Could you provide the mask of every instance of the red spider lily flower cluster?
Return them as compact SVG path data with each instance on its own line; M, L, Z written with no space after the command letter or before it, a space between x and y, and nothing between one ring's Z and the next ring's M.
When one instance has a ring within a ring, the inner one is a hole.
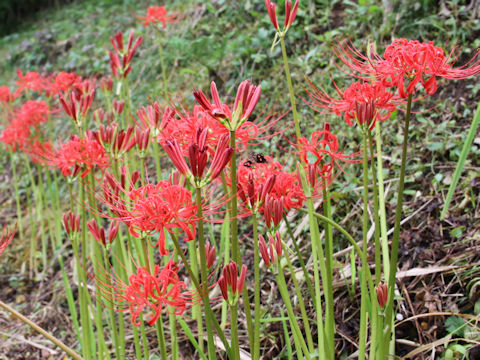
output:
M219 278L218 283L220 289L223 297L230 305L234 305L237 301L243 290L247 269L246 265L243 265L239 276L238 273L238 267L235 262L231 262L231 263L224 266L223 271L223 275Z
M262 163L256 164L254 168L244 166L240 166L237 171L237 183L244 189L248 189L251 173L253 176L253 180L255 188L258 188L261 184L265 184L267 180L270 176L275 175L275 179L273 187L269 193L269 197L273 199L282 199L285 212L293 208L300 208L306 198L304 194L300 183L296 174L287 172L283 170L283 166L279 162L272 161L271 157L266 156L267 163ZM263 205L258 208L261 213L265 210Z
M134 128L130 125L126 130L120 129L117 123L112 123L111 125L105 126L101 124L98 131L95 135L106 150L113 158L117 159L119 156L128 152L136 145L137 139L134 133Z
M149 129L152 133L155 138L160 134L161 129L164 129L170 122L174 118L175 111L168 107L163 110L158 103L159 102L155 102L147 107L143 107L137 110L137 115L140 122L137 122L138 126L144 129Z
M207 269L210 269L213 265L215 261L216 257L216 250L215 246L212 246L210 242L207 241L205 245L205 252Z
M310 140L304 137L298 139L299 156L302 162L307 165L309 172L309 179L312 186L316 183L315 179L317 175L326 180L331 181L335 168L337 168L342 172L344 172L340 162L355 163L354 158L358 157L360 153L345 154L341 152L338 141L337 136L330 131L330 125L326 122L324 130L313 132Z
M161 269L159 265L155 265L152 273L144 267L137 267L136 272L129 277L128 283L124 282L115 276L108 273L96 277L97 291L102 298L108 303L115 306L115 309L119 311L130 311L132 315L132 325L141 326L140 314L146 309L153 313L147 322L152 327L162 314L163 308L175 314L180 315L196 301L190 292L185 291L186 284L180 280L178 275L179 269L178 265L171 259L166 266Z
M15 230L10 231L5 225L4 228L0 236L0 255L4 252L7 247L11 242L12 241L16 231L16 225L14 229Z
M27 100L20 108L12 110L8 115L12 117L11 121L5 128L0 135L0 142L5 143L7 147L14 151L18 148L29 153L32 153L32 148L38 136L39 128L40 124L47 121L50 111L46 102L42 100Z
M48 165L60 169L63 176L75 176L82 170L81 177L84 178L93 168L104 169L109 168L109 160L106 152L104 148L94 137L90 136L86 138L80 138L76 135L73 135L68 143L61 145L59 149L55 151L45 146L42 152L38 157L43 158L43 162Z
M267 195L271 192L274 186L276 178L275 173L269 176L264 183L256 183L254 178L254 174L250 172L246 185L237 179L237 193L238 197L242 200L245 206L253 213L257 213L260 208L263 204Z
M66 95L59 94L59 100L63 108L69 117L70 116L77 125L81 127L82 119L86 118L87 114L91 107L95 94L96 81L88 79L80 83L76 86L75 90L71 91L69 95L65 96Z
M3 86L0 86L0 102L9 103L13 102L16 99L17 95L18 94L14 93L11 92L9 87L5 85L1 85Z
M158 246L161 255L168 255L168 250L165 245L165 238L164 229L173 234L177 234L176 229L181 229L187 236L186 241L195 240L197 217L197 208L193 200L191 191L179 185L174 185L167 181L162 181L157 184L149 184L135 188L134 184L137 180L132 180L128 190L110 174L106 172L103 183L103 196L97 199L103 203L112 211L113 215L99 214L104 217L123 222L128 226L131 234L136 237L141 237L158 233L159 238L155 246ZM126 199L121 195L125 195Z
M134 43L134 32L132 31L128 37L128 41L126 47L124 47L123 38L123 33L121 32L116 33L113 37L110 38L112 44L114 48L114 51L109 51L110 60L110 64L112 72L115 78L126 78L132 69L130 63L138 47L143 41L143 37L140 36L136 38Z
M256 86L245 80L239 85L232 111L228 105L221 103L217 88L215 82L212 81L211 86L211 94L213 102L212 104L201 90L194 91L193 95L202 108L211 116L217 119L231 131L237 130L250 116L258 103L261 92L261 86Z
M63 222L66 233L70 236L74 234L79 232L80 226L80 215L75 215L73 212L69 211L63 215Z
M108 244L111 244L116 237L118 233L119 227L119 223L113 220L110 224L108 232L108 237L106 237L105 229L101 225L99 228L94 218L91 221L87 222L87 226L94 238L105 247L108 239Z
M442 48L434 46L433 42L422 43L416 40L396 39L386 48L383 57L379 55L372 45L369 56L364 55L352 45L339 45L335 50L337 55L346 66L368 79L379 79L386 87L396 87L401 98L405 98L417 92L417 85L421 85L429 95L434 94L438 88L437 77L455 80L468 78L480 73L480 52L476 53L466 64L457 68L452 67L456 61L455 50L453 50L447 56Z
M385 283L381 282L377 287L376 292L377 290L377 297L378 303L381 308L384 308L388 300L388 287Z
M201 187L207 184L217 177L229 162L233 153L233 149L229 145L229 136L225 135L220 138L216 148L209 168L204 177L204 174L209 155L209 150L206 141L209 129L198 128L197 131L188 148L189 167L185 159L183 153L176 139L169 139L164 142L163 146L178 171L191 180L193 185L197 187Z
M195 105L192 111L185 108L176 108L178 109L167 108L164 110L160 127L162 130L160 134L160 138L162 142L169 139L175 138L177 141L185 156L188 156L188 151L192 138L194 138L198 128L209 128L206 141L209 151L212 155L218 144L220 139L225 135L229 135L230 131L221 121L213 117L205 111L203 107ZM238 127L235 132L236 138L236 152L243 152L251 143L260 143L266 139L270 138L274 135L262 135L272 128L281 118L274 118L274 114L268 114L263 120L256 123L247 120Z
M25 90L29 90L34 91L41 93L48 88L48 81L44 78L37 72L29 72L24 75L22 74L21 70L17 69L17 73L19 80L16 81L18 88L16 92L19 94Z
M60 72L55 76L55 80L51 86L51 92L55 94L62 92L67 92L74 89L82 82L82 78L78 75L72 72Z
M260 233L259 237L259 247L260 253L267 267L270 267L271 264L275 264L282 255L282 243L279 231L275 231L275 238L268 234L269 240L268 246L264 238Z
M267 194L263 203L263 210L265 222L268 229L276 228L280 223L282 219L284 211L284 204L283 197L276 199Z
M147 10L147 14L145 17L137 16L139 19L144 20L144 25L148 27L150 23L156 24L161 23L164 29L168 23L174 23L178 21L179 14L172 14L168 15L168 10L163 6L150 6Z
M387 90L381 81L376 81L371 83L367 83L355 82L342 92L334 83L335 87L340 99L333 98L326 93L323 89L319 88L310 82L310 90L307 91L311 101L310 106L321 113L323 109L327 113L339 115L343 114L346 122L351 127L355 122L372 130L375 125L376 121L383 121L389 118L392 112L396 110L398 105L404 102Z
M285 34L286 32L291 26L296 17L298 9L299 1L300 0L296 0L293 6L291 0L285 0L285 17L283 30L281 32L280 30L277 18L276 9L276 5L273 1L269 0L265 0L265 4L271 21L273 25L277 32Z

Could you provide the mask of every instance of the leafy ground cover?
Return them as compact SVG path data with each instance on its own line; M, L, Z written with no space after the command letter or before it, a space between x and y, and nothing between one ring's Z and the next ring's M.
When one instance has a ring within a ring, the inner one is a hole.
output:
M478 358L474 345L480 340L475 323L462 327L466 320L476 319L479 311L480 176L480 139L476 137L446 220L439 221L440 211L476 107L480 87L477 77L461 82L442 82L435 96L416 103L410 141L404 207L405 222L400 235L398 325L396 331L398 355L414 358L462 358L469 348L471 359ZM205 89L213 79L222 93L233 94L240 81L249 78L263 87L259 108L267 106L284 116L277 125L288 129L277 141L260 144L255 150L287 164L294 161L287 150L293 129L279 45L269 51L272 44L272 29L262 1L220 1L173 1L167 5L181 15L178 23L166 29L161 39L165 56L168 92L191 103L193 89ZM318 130L327 118L334 123L330 116L313 113L300 99L306 98L304 74L316 82L329 85L331 73L341 88L350 78L338 71L332 56L332 45L339 39L349 39L361 49L371 40L382 48L394 37L432 40L448 49L456 44L461 50L460 64L471 58L480 45L480 14L475 1L407 1L400 4L387 1L305 1L299 10L296 26L290 30L287 40L293 80L298 95L302 132ZM135 14L144 14L149 2L83 1L40 12L25 21L18 31L0 39L0 84L12 85L17 78L16 69L46 74L58 71L74 71L84 77L109 75L110 36L119 31L144 36L145 40L138 50L130 79L134 79L133 109L159 99L163 88L158 38L151 29L143 26ZM28 271L30 239L34 238L39 244L46 241L39 229L47 228L55 212L28 212L36 197L28 191L32 184L25 165L19 165L18 191L25 220L25 237L12 243L10 251L3 254L0 274L1 298L73 347L78 345L63 289L63 281L56 257L50 260L47 267L41 267L41 250L33 255L39 267L35 275ZM337 326L337 354L350 354L356 350L359 327L357 310L360 302L359 292L353 292L348 281L350 245L341 237L335 241L334 257L335 315ZM34 332L0 311L0 355L7 359L61 358L60 353ZM334 215L357 238L361 238L362 192L361 170L353 166L348 169L349 174L340 176L331 194ZM386 183L388 224L393 224L396 200L393 194L399 174L402 133L398 121L404 114L395 112L384 132L384 153L392 154L384 159ZM13 223L16 216L15 192L9 154L2 151L0 155L0 223ZM262 322L260 346L266 360L287 356L281 321ZM267 318L280 318L280 297L273 276L266 275L261 296ZM198 356L187 337L178 338L181 353L186 359ZM240 347L249 351L245 314L240 313ZM52 138L62 137L69 125L58 122L51 126ZM253 268L253 246L244 240L246 266ZM355 129L343 126L340 136L353 140ZM304 237L307 232L300 213L296 233ZM357 141L348 140L341 146L358 149ZM73 255L66 260L67 271L73 273ZM64 186L58 189L61 198L68 197L68 188ZM147 331L152 343L156 342L153 329ZM252 232L251 225L242 225L245 234ZM127 358L133 358L135 350L131 345ZM308 252L308 244L302 243L304 253ZM33 168L33 180L40 176ZM254 291L253 281L245 285ZM427 345L439 340L436 348ZM196 326L193 320L188 323L193 330ZM375 261L372 248L369 260ZM313 306L307 309L313 318Z

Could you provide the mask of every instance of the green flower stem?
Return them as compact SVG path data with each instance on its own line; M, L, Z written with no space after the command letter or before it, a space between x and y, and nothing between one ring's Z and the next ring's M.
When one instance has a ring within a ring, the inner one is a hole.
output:
M24 239L24 233L22 215L21 204L20 202L19 183L17 174L16 163L13 151L9 151L10 157L10 163L11 163L14 182L15 198L16 203L17 219L17 224L19 232L20 238Z
M367 129L368 135L368 140L370 152L371 162L372 179L373 185L373 200L374 212L373 210L375 228L374 226L375 252L375 283L377 286L381 279L381 273L382 269L381 262L381 254L382 250L380 240L380 226L379 212L378 191L376 175L376 170L374 158L375 156L373 144L374 140L371 131Z
M203 352L204 350L204 344L203 337L204 339L203 326L203 320L202 313L201 304L194 304L192 307L192 318L196 319L197 325L197 330L198 342L200 347ZM199 267L197 257L197 251L195 247L195 242L188 242L188 252L192 271L197 277L199 272Z
M298 324L298 322L294 312L287 286L283 273L283 269L279 266L278 272L275 275L276 281L283 300L285 304L292 328L292 329L296 334L300 343L303 352L306 358L310 358L310 353L304 339Z
M224 253L224 264L230 263L230 225L229 221L230 217L230 211L228 208L225 215L225 221L222 223L221 234L220 253ZM225 328L227 321L228 309L228 305L226 302L222 302L221 323L221 327ZM222 182L225 194L229 193L227 184L226 179L225 172L222 172L221 175Z
M383 268L386 279L389 275L390 265L387 229L386 213L383 171L382 147L381 130L380 126L378 122L376 122L375 127L375 138L377 154L377 167L378 189L378 203L380 211L380 223L381 239L383 263Z
M7 311L29 326L49 340L68 354L68 355L77 360L83 360L81 356L72 349L66 345L60 340L56 338L24 316L8 305L0 300L0 307Z
M332 286L333 280L333 236L331 224L326 224L325 229L325 257L326 279L322 279L325 297L325 334L326 340L329 344L329 349L335 349L335 328L334 307L333 290ZM327 183L325 179L323 179L323 207L324 215L328 218L332 218L330 195Z
M181 248L176 236L171 234L171 238L174 244L176 250L178 254L179 254L187 272L197 292L200 294L202 289L199 282L197 277L194 273L187 260ZM219 337L223 344L229 357L232 358L232 351L223 331L213 315L212 309L211 309L209 301L205 301L202 296L202 300L204 303L206 312L210 317Z
M388 299L386 309L386 316L385 323L388 327L388 331L386 340L390 341L394 329L391 325L393 318L394 309L393 311L395 282L397 269L398 253L399 246L400 224L402 216L403 196L406 165L406 160L408 144L409 124L411 115L412 95L409 93L405 119L403 145L401 164L399 186L397 196L397 203L395 213L395 221L391 252L390 265L390 269L388 281Z
M304 278L306 282L309 292L311 298L314 299L315 297L313 286L310 279L310 275L307 270L302 256L301 251L295 237L291 226L286 215L284 213L283 217L287 227L287 231L291 239L295 249L296 254L302 268L304 274ZM314 301L314 306L316 309L316 304Z
M259 265L260 259L259 255L258 232L258 226L257 213L253 212L252 216L253 226L254 257L254 282L255 286L254 299L254 340L253 349L254 349L252 358L256 360L260 359L260 318L261 314L260 301L260 294L261 290L260 281L260 274Z
M231 344L233 356L234 356L232 360L240 360L240 352L238 334L238 305L237 303L234 305L230 306L231 328Z
M295 96L292 83L291 75L288 63L288 59L285 45L284 34L279 34L282 52L285 71L285 75L286 75L289 92L290 99L292 107L292 112L294 119L295 126L295 130L297 138L301 138L301 133L299 123L299 118L298 113L296 107L296 103Z
M301 294L301 289L296 278L295 270L291 261L290 258L289 252L285 245L282 242L283 253L287 263L291 276L294 285L295 291L299 304L304 325L307 341L308 346L310 353L314 353L315 349L313 342L313 338L312 338L310 325L308 316L306 311L305 304L302 293Z
M208 302L208 307L210 307L210 303L208 283L207 262L205 248L204 226L203 221L202 203L202 199L201 188L196 187L196 199L198 223L197 228L198 239L198 243L200 254L201 282L202 296L206 305ZM211 359L215 358L215 348L213 336L212 322L211 317L209 312L206 312L206 326L208 341L208 355Z
M320 272L322 273L322 279L325 279L325 273L326 271L323 250L320 239L318 224L314 215L315 212L313 202L311 197L307 198L309 221L309 225L312 242L312 254L314 269L315 298L317 319L317 333L318 339L319 359L326 359L331 354L330 349L326 349L325 339L323 317L323 312L321 299ZM318 265L320 262L320 271Z
M153 156L155 161L155 165L157 180L158 181L162 178L161 169L160 155L159 148L156 136L152 135L152 139L151 140L153 144ZM155 131L151 131L152 134Z
M369 269L366 257L362 257L361 276L360 282L361 292L360 324L359 335L359 360L365 360L366 355L367 333L367 295L368 297L366 282L366 274ZM362 227L363 239L362 244L363 252L367 253L368 243L367 245L368 235L368 157L367 136L365 128L363 131L363 216Z
M173 312L169 312L169 323L171 338L171 344L172 360L179 360L179 347L178 343L177 324L177 316ZM173 259L176 263L178 260L178 255L176 250L174 250ZM168 260L165 256L165 264L167 264Z
M231 160L231 204L230 208L231 222L231 236L232 258L234 262L236 262L238 267L241 268L243 263L238 242L238 221L237 217L238 213L237 194L237 177L236 154L236 135L235 131L230 131L230 146L234 149ZM250 350L253 354L255 350L253 347L255 342L253 325L247 286L244 286L242 294L247 325L249 341L251 348Z

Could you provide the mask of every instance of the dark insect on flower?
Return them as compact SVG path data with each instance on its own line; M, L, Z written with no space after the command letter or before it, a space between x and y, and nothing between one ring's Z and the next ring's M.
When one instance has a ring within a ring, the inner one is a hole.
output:
M247 167L252 168L254 164L253 163L251 160L246 160L243 164L243 166Z
M263 154L259 153L254 153L252 151L249 155L249 156L245 162L244 161L243 166L251 168L254 168L254 165L260 163L268 163L268 161Z
M268 161L263 154L259 153L251 153L250 156L250 158L254 158L252 159L257 163L267 163Z

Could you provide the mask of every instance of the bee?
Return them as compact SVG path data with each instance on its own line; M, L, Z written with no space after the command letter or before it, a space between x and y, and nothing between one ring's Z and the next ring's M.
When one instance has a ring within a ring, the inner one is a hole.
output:
M248 158L247 159L243 164L243 166L251 168L254 168L256 163L267 163L268 161L263 154L259 153L252 153L254 152L250 153Z

